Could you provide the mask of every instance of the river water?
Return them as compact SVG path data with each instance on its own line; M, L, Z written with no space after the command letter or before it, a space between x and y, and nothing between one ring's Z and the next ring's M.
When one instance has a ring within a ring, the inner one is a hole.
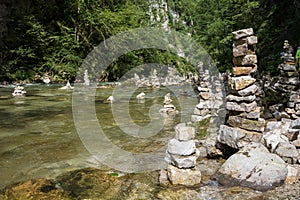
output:
M0 189L12 183L33 178L53 178L65 172L90 166L101 168L106 168L106 166L96 161L83 144L75 128L72 109L72 90L59 90L60 85L26 85L25 88L28 94L24 97L12 97L13 87L0 87L0 94ZM142 91L147 94L144 102L140 102L133 97L128 101L121 100L112 103L118 106L118 112L130 112L130 118L118 119L120 121L115 121L112 112L112 104L106 101L106 98L112 94L114 88L97 88L95 98L95 106L98 121L107 137L117 146L129 152L150 152L165 148L167 142L174 134L174 127L177 123L189 121L197 99L194 95L177 95L172 97L174 104L180 112L176 116L170 117L166 117L161 115L158 110L154 112L153 119L160 120L164 122L163 128L152 136L147 138L136 138L124 133L118 126L133 123L141 126L145 126L150 123L152 118L149 117L149 113L154 104L163 107L164 94L171 91L167 88L162 87L159 89L139 89L135 91L134 95ZM122 110L123 106L121 106L129 103L129 111Z

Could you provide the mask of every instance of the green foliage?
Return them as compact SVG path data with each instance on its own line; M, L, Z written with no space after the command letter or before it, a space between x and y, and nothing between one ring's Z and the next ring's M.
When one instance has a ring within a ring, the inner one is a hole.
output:
M93 48L110 37L117 34L134 28L157 24L150 23L149 10L149 1L141 0L67 0L63 1L51 0L36 0L26 1L16 0L9 8L9 14L5 20L9 30L0 39L0 81L16 81L33 79L36 74L41 75L47 73L51 75L53 80L60 81L74 78L82 61ZM273 76L277 73L276 69L280 61L279 54L282 50L282 42L287 38L292 45L300 45L300 2L296 0L279 1L265 0L209 0L166 0L170 9L167 14L170 20L169 26L174 30L190 34L211 55L221 72L232 68L232 32L241 29L252 27L259 40L257 47L257 52L259 60L259 71L264 72L270 72ZM192 69L191 64L176 55L163 51L147 49L126 54L114 62L105 73L104 80L116 80L133 67L146 63L158 63L175 66L179 72L183 74ZM175 16L173 10L178 14L179 18Z

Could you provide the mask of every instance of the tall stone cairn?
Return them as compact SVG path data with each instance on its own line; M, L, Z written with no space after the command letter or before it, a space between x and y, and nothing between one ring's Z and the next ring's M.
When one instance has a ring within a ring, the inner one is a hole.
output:
M254 34L253 29L249 28L233 32L233 64L234 62L233 73L228 77L229 85L229 93L226 97L226 106L228 117L225 125L221 125L217 139L218 143L225 144L235 149L239 149L247 144L251 142L259 142L261 139L265 124L265 120L259 117L262 111L262 107L259 107L258 96L260 91L260 87L254 76L257 71L257 57L255 53L255 45L257 42L257 38Z
M299 87L299 78L298 71L297 71L294 58L292 54L293 50L292 46L289 44L288 40L285 40L283 46L283 51L281 54L281 58L282 62L283 63L279 64L278 68L280 71L280 75L278 81L274 84L275 88L275 89L279 90L284 93L290 93L293 89L294 91L298 85Z

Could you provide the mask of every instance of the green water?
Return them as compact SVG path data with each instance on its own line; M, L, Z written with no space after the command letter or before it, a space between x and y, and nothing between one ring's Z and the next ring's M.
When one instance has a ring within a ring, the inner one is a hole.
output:
M27 85L25 88L28 94L24 97L12 97L13 87L0 87L0 188L12 183L33 178L52 178L67 171L91 166L101 168L107 167L92 159L92 157L85 148L77 133L74 123L72 109L72 91L59 90L60 85ZM131 98L129 102L129 108L130 118L125 118L115 122L112 111L111 103L107 102L106 98L112 94L113 88L106 88L102 89L97 89L95 105L98 120L105 134L114 144L127 151L134 152L150 152L160 149L164 149L167 142L174 134L174 127L177 123L189 121L193 109L191 109L195 104L197 98L190 96L173 96L174 104L181 112L173 117L163 117L160 113L155 111L152 117L156 120L162 120L165 126L151 137L147 138L137 138L123 133L119 126L126 126L127 123L134 123L140 126L145 126L150 123L149 110L153 105L159 105L163 106L163 96L170 91L166 88L162 88L154 90L150 89L140 89L135 92L137 94L142 91L146 93L146 98L144 102L139 102L135 98ZM118 106L115 109L120 113L129 111L121 110L128 101L121 100L112 103Z

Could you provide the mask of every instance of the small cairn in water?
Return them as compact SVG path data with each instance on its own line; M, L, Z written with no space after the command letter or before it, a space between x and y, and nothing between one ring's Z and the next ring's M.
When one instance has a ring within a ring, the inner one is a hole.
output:
M167 170L161 170L159 179L161 184L167 185L169 181L174 185L183 185L190 186L195 185L200 183L201 179L201 173L196 167L196 162L199 156L199 151L196 147L195 140L194 141L195 135L195 131L194 127L188 126L184 123L176 125L175 130L176 134L174 138L170 140L167 147L165 160L168 163Z
M257 70L257 55L256 57L254 46L257 42L257 37L253 35L253 29L249 28L233 32L233 61L234 65L233 70L233 76L229 77L229 87L230 93L226 98L226 107L229 116L226 125L221 125L218 137L217 138L218 142L225 144L233 148L239 149L250 142L259 142L262 136L263 130L264 132L265 120L259 117L263 107L259 107L257 103L257 98L261 89L259 87L256 83L256 79L254 76Z
M172 101L170 93L167 93L164 98L164 108L160 109L160 111L158 112L165 113L173 113L175 112L176 114L176 108L172 103Z
M24 87L20 86L16 86L14 89L13 93L11 94L16 97L19 96L25 96L26 92L24 89Z

